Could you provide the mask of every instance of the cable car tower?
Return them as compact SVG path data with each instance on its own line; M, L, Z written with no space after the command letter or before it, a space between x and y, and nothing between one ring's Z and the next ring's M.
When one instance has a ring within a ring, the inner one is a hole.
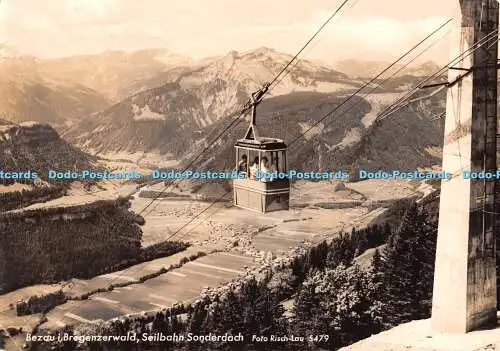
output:
M271 84L267 83L259 90L251 94L249 101L242 112L243 114L251 110L250 124L243 139L239 139L235 145L236 155L236 169L244 174L244 178L233 179L234 205L238 207L263 213L289 209L289 200L290 186L289 179L283 176L287 170L286 161L286 153L287 147L283 140L274 138L261 137L257 131L256 118L256 109Z
M498 167L496 156L498 125L497 103L499 3L495 0L460 0L461 17L453 52L472 52L449 69L449 86L448 90L443 152L443 169L458 176L448 180L443 180L441 184L440 206L433 293L432 322L434 332L462 333L497 325L497 265L500 260L500 252L495 243L499 236L499 180L489 177L469 180L462 177L462 172L495 173Z

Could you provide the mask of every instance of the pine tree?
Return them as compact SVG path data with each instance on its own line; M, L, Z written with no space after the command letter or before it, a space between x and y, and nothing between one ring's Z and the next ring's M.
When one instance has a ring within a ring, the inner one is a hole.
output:
M312 248L309 253L309 263L308 268L311 269L311 268L322 269L324 268L326 259L328 252L328 245L325 240L318 245Z
M241 300L232 289L225 296L225 298L215 307L210 315L211 319L211 327L207 329L213 328L213 332L220 335L226 333L233 335L237 335L240 333L244 335L246 329L242 313L241 313L243 309ZM218 345L214 345L214 349L224 349L225 346L235 349L235 350L241 348L244 342L233 342L229 345L222 343Z
M267 285L273 295L280 300L284 300L292 296L295 290L294 288L297 284L296 278L293 274L291 269L284 269L274 272L272 277Z
M292 271L295 277L296 276L298 280L296 281L301 282L305 279L307 274L306 265L306 257L302 256L300 256L294 258L291 264Z
M320 297L315 293L316 284L310 276L304 282L297 292L292 311L293 316L291 325L292 333L295 335L303 336L310 335L315 335L315 333L323 332L318 322L319 317L322 312L320 306Z
M362 254L369 248L373 246L373 243L371 243L370 240L373 242L374 240L375 233L374 228L370 227L369 227L362 230L357 230L355 239L352 239L356 246L356 251L354 256L356 257Z
M260 284L253 278L242 287L241 296L243 323L245 340L251 340L252 335L257 335L270 337L272 335L279 335L285 333L283 321L283 314L284 310L277 300L273 296L265 284ZM267 345L260 343L253 345L255 349L261 349ZM275 348L280 345L274 344Z
M327 265L330 267L335 267L342 264L345 265L350 265L354 257L355 251L354 243L350 240L350 236L346 233L340 232L338 237L333 240L330 245L327 260Z
M381 243L385 243L387 240L392 234L392 230L391 225L387 222L383 225L382 234Z
M221 322L222 330L230 331L233 335L237 335L238 333L242 333L244 330L243 317L241 313L242 308L241 301L233 291L229 291L222 307L225 312L224 317Z
M170 317L170 320L169 325L170 323L172 333L179 334L183 331L183 324L179 316L175 316L175 315Z
M360 270L356 265L348 268L341 264L333 268L328 268L321 272L317 272L306 279L296 298L294 309L293 325L297 334L306 335L314 335L329 334L328 341L313 340L314 347L325 347L329 349L335 349L346 345L377 332L381 329L378 322L373 317L372 301L370 299L370 280L368 275Z
M371 269L371 271L378 275L379 274L381 273L382 260L382 256L378 248L376 248L374 254L372 258Z
M419 222L422 226L416 241L415 254L415 259L418 260L418 278L416 288L416 297L420 304L414 307L418 311L417 318L426 318L430 316L432 300L432 294L434 275L435 259L436 255L437 233L437 226L430 222L430 216L423 208L419 214Z
M372 258L371 268L367 278L368 279L367 296L368 300L371 301L370 313L373 321L373 326L374 330L379 331L386 329L388 326L384 322L385 311L387 310L385 300L386 302L384 282L384 275L382 269L383 262L379 249L376 249Z
M195 335L199 335L206 334L206 330L202 327L207 324L206 321L208 313L207 310L207 305L205 301L201 301L195 305L193 311L188 315L188 319L186 324L187 326L187 332ZM189 343L188 348L190 350L195 350L197 349L202 345L198 342L193 341Z
M371 311L372 302L369 298L368 292L369 290L369 280L366 274L360 270L358 266L354 265L348 269L336 269L333 274L340 276L336 278L340 284L336 289L338 291L335 301L335 309L331 314L335 314L334 323L335 327L338 331L340 345L343 346L367 337L379 331L378 325L374 322Z
M242 309L241 313L243 318L243 324L245 331L245 339L250 340L252 335L259 335L259 327L257 321L262 318L259 314L258 307L257 305L260 293L257 281L253 278L246 282L243 286L241 290L241 300Z
M152 325L151 327L153 332L158 332L162 330L165 322L164 321L164 316L162 312L159 312L155 314Z
M196 312L191 316L193 318L189 319L188 317L187 326L187 333L191 333L194 335L200 335L204 334L200 329L201 324L204 322L204 317L206 316L201 313L197 312ZM199 350L202 345L199 341L195 341L193 340L183 347L188 350Z
M384 277L384 285L386 289L387 320L390 324L395 325L415 319L425 318L429 316L433 277L433 270L435 255L436 234L435 229L428 220L425 211L420 211L415 203L406 212L396 232L390 238L382 262L382 269Z

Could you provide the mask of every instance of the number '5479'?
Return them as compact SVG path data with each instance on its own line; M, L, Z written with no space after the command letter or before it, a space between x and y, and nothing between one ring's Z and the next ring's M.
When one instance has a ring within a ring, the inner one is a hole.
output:
M329 337L329 335L314 335L316 336L310 335L308 339L312 342L323 342L328 341Z

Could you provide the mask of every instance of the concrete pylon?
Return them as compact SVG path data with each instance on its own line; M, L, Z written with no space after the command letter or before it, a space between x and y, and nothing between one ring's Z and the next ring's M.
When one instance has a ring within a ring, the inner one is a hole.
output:
M489 179L466 180L463 176L464 171L496 173L497 97L497 76L498 34L494 31L498 29L499 11L497 0L460 0L461 16L457 41L453 45L452 59L465 52L462 60L449 69L449 82L457 82L448 89L443 154L443 169L455 175L453 179L442 181L441 190L437 248L432 310L432 327L435 332L464 333L480 328L496 325L497 297L495 235L500 228L495 228L495 184L499 180ZM492 38L474 52L473 47L488 37Z

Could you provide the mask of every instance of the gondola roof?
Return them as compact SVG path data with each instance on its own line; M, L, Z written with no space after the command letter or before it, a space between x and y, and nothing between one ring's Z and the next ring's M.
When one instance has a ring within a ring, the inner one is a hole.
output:
M272 138L260 137L256 139L239 139L235 146L238 147L255 149L260 150L270 150L268 151L285 149L288 147L282 139Z

